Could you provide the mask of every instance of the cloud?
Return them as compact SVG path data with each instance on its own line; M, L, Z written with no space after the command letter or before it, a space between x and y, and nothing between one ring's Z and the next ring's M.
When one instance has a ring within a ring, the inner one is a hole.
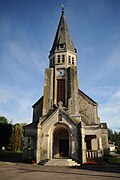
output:
M89 90L88 91L92 96L97 97L108 97L112 96L112 95L114 91L114 87L108 86L98 86L96 87L89 87L85 88Z
M39 82L39 85L43 83L41 82L44 81L44 70L47 65L47 59L43 58L43 53L38 47L34 46L34 42L31 40L29 40L29 38L26 33L24 28L19 27L15 28L11 35L12 28L12 24L9 29L8 33L4 34L4 41L0 42L0 78L1 84L10 85L16 87L14 88L18 87L25 90L31 87L32 85L32 89L35 85L35 83ZM7 24L6 27L7 29ZM14 33L14 38L13 36Z
M120 90L116 91L112 96L112 101L116 101L115 102L117 101L120 102Z
M23 67L22 69L23 71L26 67L27 71L29 67L33 69L33 68L38 70L39 69L42 73L43 71L43 67L45 66L43 62L42 53L40 53L40 49L38 52L38 49L35 49L31 46L29 41L27 42L22 42L18 40L7 40L4 44L4 52L2 52L2 56L3 60L5 60L7 66L8 64L8 68L11 67L11 64L8 63L12 63L15 67L15 65L19 67Z
M44 70L47 65L47 60L44 55L45 54L44 50L39 48L32 39L30 39L23 25L17 23L14 28L13 25L10 21L5 20L4 23L2 21L0 28L0 40L1 38L0 45L0 82L1 80L0 89L0 115L4 115L10 120L12 119L13 123L19 122L25 122L30 123L32 120L32 105L39 99L43 92Z
M0 40L1 38L0 47L0 55L1 61L5 61L6 63L6 65L10 66L11 64L9 63L16 64L19 66L26 67L28 71L28 68L35 69L39 69L42 73L44 68L47 63L48 62L43 59L45 58L43 55L45 50L38 48L39 47L35 44L40 43L39 40L35 42L34 43L34 39L28 34L27 29L23 23L19 22L12 22L4 17L4 18L1 19L0 34Z
M30 90L24 91L24 89L21 89L12 87L5 85L0 85L0 115L8 116L6 117L10 120L13 119L13 123L18 122L29 122L30 124L32 117L31 119L32 110L32 106L33 104L37 99L35 92Z
M106 122L111 129L118 130L119 127L120 129L120 105L116 105L110 106L109 105L107 106L105 108L105 106L101 108L99 108L99 114L102 122Z
M108 101L106 102L108 103L100 104L99 110L99 114L101 118L101 120L108 123L108 125L111 129L118 130L119 127L120 129L120 91L118 88L117 90L113 92L111 96L110 96Z
M93 79L95 81L99 80L104 78L112 73L114 73L118 71L119 71L120 67L120 46L116 47L114 47L114 48L110 53L110 50L106 56L107 57L103 59L103 63L100 68L100 70Z

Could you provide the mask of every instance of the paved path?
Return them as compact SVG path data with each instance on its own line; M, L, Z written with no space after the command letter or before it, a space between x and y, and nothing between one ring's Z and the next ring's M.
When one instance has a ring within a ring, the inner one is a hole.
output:
M26 179L33 180L64 180L62 179L67 180L115 180L120 179L120 166L112 165L114 166L102 167L95 167L84 169L79 168L65 167L48 167L37 165L28 164L20 163L16 163L0 162L0 180L28 180Z

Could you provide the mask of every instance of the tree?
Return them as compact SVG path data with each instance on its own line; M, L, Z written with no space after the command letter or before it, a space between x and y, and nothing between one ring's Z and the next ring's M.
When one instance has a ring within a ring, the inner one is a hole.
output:
M12 132L12 126L13 125L9 124L0 123L0 150L2 147L6 147L6 149L9 143Z
M24 134L23 136L24 132L24 126L27 124L24 123L20 123L22 124L17 124L13 125L12 130L11 138L10 142L11 150L17 152L18 151L22 151L23 149L23 140Z
M24 126L28 125L25 123L17 124L13 125L10 123L8 123L8 121L6 117L2 116L0 116L0 148L1 150L3 146L4 147L8 150L17 151L22 151L23 147L24 130Z
M114 133L110 128L108 131L109 140L112 142L116 142L115 143L116 146L120 146L120 132L118 132L114 131Z
M8 120L3 116L0 116L0 123L4 124L8 124Z

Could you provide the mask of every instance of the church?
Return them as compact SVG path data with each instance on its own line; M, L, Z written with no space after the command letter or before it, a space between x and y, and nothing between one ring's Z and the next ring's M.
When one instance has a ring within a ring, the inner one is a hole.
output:
M24 139L24 147L23 156L24 160L33 160L37 163L42 163L42 162L54 165L56 164L63 165L67 162L69 166L73 165L76 163L83 164L92 161L96 160L102 157L108 147L108 129L106 123L101 123L98 114L98 104L91 98L79 89L78 83L77 66L77 51L73 44L65 17L64 8L62 8L61 15L57 30L52 46L49 56L49 68L45 68L44 92L43 96L33 105L33 118L32 123L27 125L25 128Z

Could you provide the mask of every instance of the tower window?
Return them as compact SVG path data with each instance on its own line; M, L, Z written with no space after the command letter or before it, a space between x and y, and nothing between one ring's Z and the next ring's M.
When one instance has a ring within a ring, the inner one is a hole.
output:
M72 57L72 63L74 66L74 57Z
M55 61L55 57L54 57L50 59L50 67L54 66Z
M57 50L60 50L65 48L65 44L60 44L57 46Z
M62 57L62 61L64 64L65 60L65 55L63 53Z
M52 59L50 59L49 65L51 68L52 64Z
M54 56L53 59L53 63L54 65L55 58Z
M68 61L70 65L71 63L71 56L68 56Z
M53 66L53 59L51 59L51 66Z
M60 79L58 80L57 81L57 103L59 103L59 101L62 101L64 106L65 102L65 79Z
M60 55L59 54L57 59L59 64L60 62Z
M63 49L63 44L60 44L60 49Z

